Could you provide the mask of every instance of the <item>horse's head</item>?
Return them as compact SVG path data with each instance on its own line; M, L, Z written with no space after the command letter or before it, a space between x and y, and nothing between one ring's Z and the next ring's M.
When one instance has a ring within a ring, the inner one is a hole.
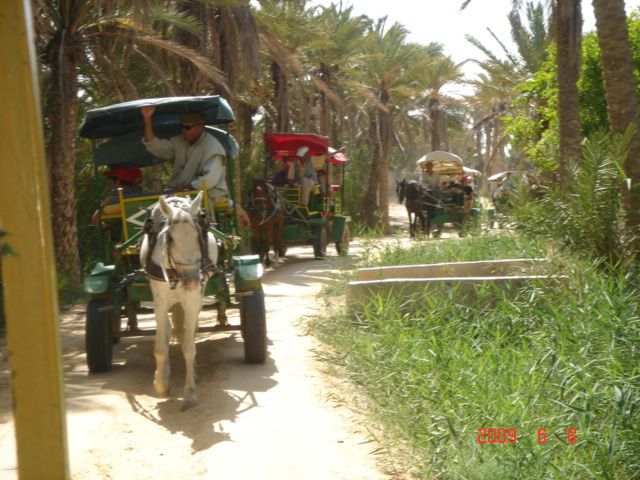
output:
M404 179L400 181L396 181L396 192L399 204L404 202L405 194L405 190L407 183L405 179Z
M406 183L403 190L404 196L408 201L414 201L418 199L422 195L423 191L423 187L415 180L410 181Z
M175 271L176 278L183 282L185 290L192 290L200 287L200 280L202 253L201 243L206 236L206 232L202 232L197 218L202 200L202 192L199 192L194 201L181 197L159 198L158 208L165 219L164 227L160 233L160 237L163 242L163 260L162 265Z
M264 216L273 205L274 201L274 189L265 179L255 178L252 181L252 185L250 195L250 210L260 215Z

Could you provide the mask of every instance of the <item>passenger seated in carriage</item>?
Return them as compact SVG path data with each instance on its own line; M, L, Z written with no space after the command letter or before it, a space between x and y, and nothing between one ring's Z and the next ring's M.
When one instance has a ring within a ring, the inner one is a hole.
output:
M318 183L318 179L314 170L312 157L306 156L309 147L301 147L297 153L295 162L288 162L284 158L280 169L271 179L270 183L277 184L282 181L281 185L291 185L300 187L300 205L307 206L311 195L315 187ZM285 171L286 173L286 182L285 179Z
M465 210L469 210L472 208L473 200L473 189L470 184L472 179L468 176L464 176L457 182L451 181L446 188L452 192L452 203L465 208Z
M433 163L429 161L424 164L424 167L419 166L416 173L418 174L420 183L424 186L429 189L437 189L441 188L443 181L441 176L433 171Z
M119 166L106 170L103 175L112 180L112 189L101 203L101 208L95 211L92 217L93 225L99 225L101 214L108 215L115 215L121 213L121 206L119 202L119 197L118 190L121 189L124 198L128 198L138 196L142 196L150 193L142 187L143 174L141 169L134 167Z
M290 165L286 160L281 160L279 169L270 179L270 183L274 185L281 186L290 185L294 183L293 180L289 177Z
M322 198L329 196L331 192L331 189L328 182L327 172L323 169L321 169L316 172L316 174L318 181L318 192Z

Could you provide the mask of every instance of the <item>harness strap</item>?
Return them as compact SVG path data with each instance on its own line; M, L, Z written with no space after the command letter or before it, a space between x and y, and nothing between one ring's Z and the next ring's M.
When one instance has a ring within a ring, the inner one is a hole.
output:
M145 268L145 272L148 277L154 280L161 281L166 281L163 274L163 270L161 266L154 262L149 260ZM166 272L170 280L177 282L177 275L175 269L165 269L164 271Z

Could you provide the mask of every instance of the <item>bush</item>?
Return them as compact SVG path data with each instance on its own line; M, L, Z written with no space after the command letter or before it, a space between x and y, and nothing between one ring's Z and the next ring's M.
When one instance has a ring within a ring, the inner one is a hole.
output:
M630 235L624 223L623 192L625 175L622 166L629 137L612 139L608 134L599 134L587 141L583 147L584 155L582 166L572 169L570 178L564 190L553 185L540 200L531 201L526 190L520 189L514 200L516 221L519 227L529 233L557 240L571 251L586 256L605 260L612 265L630 257Z
M351 320L343 309L316 320L315 326L320 337L335 348L331 359L348 370L353 380L364 388L374 402L376 415L390 431L409 444L420 478L480 479L599 478L637 478L640 473L640 352L636 346L640 333L640 297L626 275L609 269L601 263L571 258L554 257L547 264L547 273L564 273L567 277L563 282L531 284L512 299L490 290L473 305L461 304L452 290L405 298L398 296L374 297L362 315ZM399 248L382 252L379 265L512 257L516 249L519 256L538 256L544 248L539 244L514 235L478 238L471 242L439 241L436 254L431 245L412 248L404 258ZM479 428L517 428L517 443L478 444Z

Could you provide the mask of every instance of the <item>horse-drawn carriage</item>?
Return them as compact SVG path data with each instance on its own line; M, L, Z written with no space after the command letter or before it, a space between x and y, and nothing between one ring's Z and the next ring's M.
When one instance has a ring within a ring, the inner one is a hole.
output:
M452 224L462 237L479 219L479 206L474 194L475 179L481 172L464 166L460 157L451 153L442 151L435 151L427 154L417 161L416 173L418 177L418 181L410 182L403 181L398 183L397 191L399 201L405 203L409 215L410 225L410 235L414 237L419 222L423 233L427 236L440 237L444 224Z
M173 199L165 201L159 193L145 193L141 195L126 195L118 189L119 212L107 214L101 211L97 216L102 235L102 259L84 279L84 291L90 295L86 317L86 350L88 367L91 372L108 371L112 365L112 346L123 337L153 335L155 331L138 328L138 314L154 312L150 304L154 299L150 285L154 276L145 271L139 253L145 242L151 242L150 227L161 228L166 240L166 255L171 255L172 228L179 228L178 221L171 222L171 214L187 216L183 221L191 226L201 247L196 256L201 260L195 268L199 271L208 255L203 252L215 252L196 292L204 296L203 309L218 309L217 324L201 327L199 331L241 330L244 341L245 361L259 364L266 359L266 322L264 295L261 285L262 268L256 255L239 255L238 228L236 222L236 204L233 200L234 161L238 153L237 142L226 132L211 125L233 122L233 113L225 100L217 96L152 99L129 102L89 111L80 129L80 136L93 140L93 159L96 166L144 167L157 164L163 161L149 154L142 143L143 125L140 106L154 104L153 128L159 137L170 137L181 132L180 118L186 112L197 112L205 117L205 134L214 136L226 150L229 189L232 202L217 202L211 206L204 184L200 195L198 191L175 193ZM161 267L155 276L166 281L172 295L178 282L182 280L181 271L191 268L170 257L171 268ZM240 307L240 326L228 325L225 312L228 307ZM178 303L170 310L174 319L185 315ZM155 252L152 245L147 245L149 258ZM159 217L158 222L150 216L150 211ZM126 327L122 328L122 319L126 319ZM173 244L181 243L173 238Z
M493 207L488 210L489 227L493 229L496 224L501 228L510 224L513 211L513 204L514 197L517 193L529 195L534 198L541 193L540 182L533 173L517 170L509 170L493 174L488 179L489 191Z
M313 134L297 133L266 133L264 138L267 155L265 162L265 179L254 179L248 212L252 219L253 237L256 252L268 262L269 243L273 244L276 255L284 255L289 245L312 244L315 258L325 257L328 242L335 242L336 250L339 255L347 255L350 241L350 217L343 213L343 194L341 187L344 177L344 168L347 158L345 154L330 147L328 137ZM279 163L281 167L275 175L270 175L273 165ZM269 231L266 227L278 220L277 230Z

